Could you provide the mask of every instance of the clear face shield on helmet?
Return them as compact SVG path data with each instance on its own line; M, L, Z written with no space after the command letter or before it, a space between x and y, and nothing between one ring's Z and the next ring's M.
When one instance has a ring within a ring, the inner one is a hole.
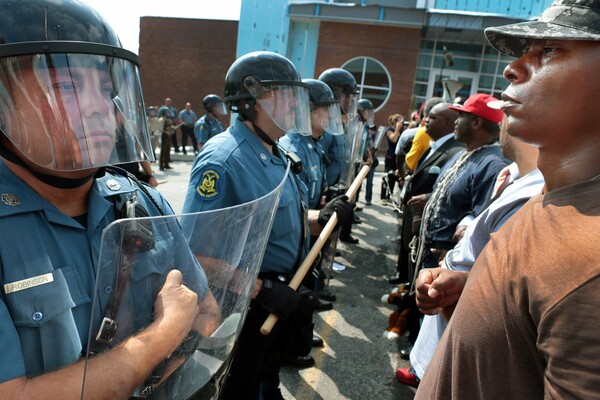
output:
M223 102L217 102L219 103L215 103L212 107L213 112L217 115L220 116L224 116L228 114L227 108Z
M347 115L356 115L357 113L359 96L358 93L346 93L344 92L340 94L339 100L342 112Z
M374 125L374 121L375 113L373 109L364 109L359 112L365 121L368 127L373 127Z
M244 80L245 87L271 119L282 131L286 132L290 131L299 133L306 136L311 136L311 125L308 88L304 83L291 81L265 81L261 82L251 76Z
M317 106L311 113L311 118L313 127L318 127L323 132L327 132L333 135L344 135L344 130L342 122L342 117L339 103L333 103L328 105Z
M51 53L2 58L0 62L0 129L17 149L32 162L44 168L59 171L72 171L90 169L108 165L153 159L146 123L138 69L132 61L103 55L60 53Z

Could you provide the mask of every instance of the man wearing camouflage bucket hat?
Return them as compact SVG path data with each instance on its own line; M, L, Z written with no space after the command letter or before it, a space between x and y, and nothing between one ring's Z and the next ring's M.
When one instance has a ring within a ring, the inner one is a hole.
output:
M500 52L517 57L503 72L510 83L498 105L505 112L508 134L540 148L538 164L546 183L543 193L531 199L492 238L474 265L459 302L456 285L427 270L421 272L417 281L417 301L429 308L437 301L439 311L447 315L456 307L444 336L419 387L416 399L517 399L600 398L600 321L597 316L600 305L600 263L597 256L597 244L600 240L600 120L597 116L600 77L600 0L557 0L543 13L540 20L486 29L485 33L489 42Z

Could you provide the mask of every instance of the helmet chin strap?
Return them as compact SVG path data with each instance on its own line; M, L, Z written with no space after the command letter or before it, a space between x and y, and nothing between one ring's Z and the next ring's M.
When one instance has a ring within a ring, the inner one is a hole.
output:
M255 99L248 99L244 105L243 110L237 110L238 114L238 119L242 121L249 121L252 125L257 135L266 143L271 146L273 154L279 157L280 155L278 147L274 140L273 140L260 128L254 123L254 113Z
M26 169L40 181L51 186L62 189L72 189L77 188L87 183L90 179L100 177L104 175L105 169L101 168L88 175L81 178L65 178L41 173L33 170L26 164L13 152L5 147L0 145L0 156L1 156L9 161Z
M260 138L272 147L272 153L278 157L279 157L279 150L275 142L260 128L252 122L252 126L253 126L255 131Z

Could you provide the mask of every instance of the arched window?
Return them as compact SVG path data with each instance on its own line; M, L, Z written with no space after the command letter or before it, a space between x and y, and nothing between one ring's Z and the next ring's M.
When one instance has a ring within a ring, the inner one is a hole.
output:
M359 57L349 60L340 67L350 72L356 79L360 92L360 98L368 98L373 104L376 111L380 109L385 105L389 98L391 93L391 78L389 72L382 63L375 59L370 57Z

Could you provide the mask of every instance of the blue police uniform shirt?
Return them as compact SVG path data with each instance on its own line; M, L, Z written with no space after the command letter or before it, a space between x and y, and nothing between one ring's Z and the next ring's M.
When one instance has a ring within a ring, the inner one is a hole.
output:
M194 127L194 133L198 142L199 143L204 144L210 139L215 136L224 131L223 127L219 120L213 118L207 114L204 114L196 123Z
M339 181L344 163L345 151L346 144L345 139L345 135L333 135L327 132L325 132L319 143L322 147L324 152L329 160L330 164L325 166L326 174L325 173L328 186L331 186L335 184Z
M31 377L69 365L77 361L87 346L92 312L92 300L98 286L99 303L105 305L114 284L114 274L96 285L102 230L116 219L114 196L137 192L139 201L153 217L161 213L142 192L124 177L107 174L95 181L90 192L86 229L41 197L0 162L0 227L6 238L0 242L0 285L3 289L0 295L0 382L26 375ZM154 233L155 247L145 254L140 262L146 267L132 270L131 290L145 307L144 316L137 314L135 321L146 317L146 325L150 323L155 295L162 286L166 274L176 262L181 262L172 239L169 229ZM183 271L185 283L203 298L207 290L206 277L189 251L182 255L193 268ZM166 214L173 214L170 207L158 192L148 186L148 191ZM21 281L29 282L21 285L21 290L8 292L5 285ZM96 333L102 317L96 312L93 323Z
M282 156L271 154L260 139L240 120L236 119L233 125L224 132L210 140L203 148L192 167L190 181L183 209L183 213L211 210L233 206L255 200L267 194L276 188L283 179L288 161ZM303 209L301 201L307 202L305 185L290 172L283 188L266 248L260 272L293 273L294 263L300 250L302 258L307 251L308 243L307 211ZM301 238L304 231L305 237Z
M289 132L279 140L279 144L285 149L294 152L302 160L302 171L297 177L304 182L308 189L308 204L310 209L316 209L320 208L320 201L325 189L325 173L323 159L323 151L320 144L309 136L305 136L295 132Z
M183 109L178 113L178 118L188 126L192 127L195 122L197 118L197 116L194 111L190 110Z
M510 163L502 154L500 146L495 145L479 150L473 154L463 167L458 171L456 180L449 187L446 195L439 205L439 211L435 214L437 218L432 218L427 229L426 242L432 245L426 246L442 249L452 249L455 244L452 240L457 224L464 218L471 214L475 216L481 213L489 201L498 173ZM443 175L463 152L458 152L445 166L437 180L439 182Z

